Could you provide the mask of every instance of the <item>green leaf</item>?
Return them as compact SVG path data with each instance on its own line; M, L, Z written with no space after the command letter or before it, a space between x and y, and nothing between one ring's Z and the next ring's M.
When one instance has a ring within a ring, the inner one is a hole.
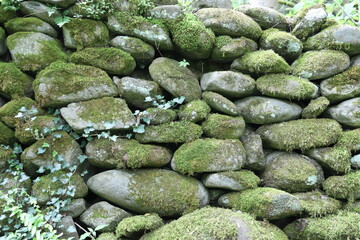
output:
M133 132L138 133L144 133L145 131L145 125L144 124L140 124L140 125L133 127Z
M191 64L185 59L183 59L183 60L179 62L179 66L184 67L186 67Z
M108 226L107 224L103 224L98 226L95 228L95 231L98 231Z
M40 146L37 150L37 154L42 154L46 152L46 149L41 147Z

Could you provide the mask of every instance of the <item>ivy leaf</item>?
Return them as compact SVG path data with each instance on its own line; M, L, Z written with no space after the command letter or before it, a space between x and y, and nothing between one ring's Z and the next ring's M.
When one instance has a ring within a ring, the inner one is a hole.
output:
M172 100L174 103L181 104L184 102L185 98L185 96L180 96L182 97L175 98Z
M61 16L54 18L55 23L61 28L62 26L71 21L71 18L66 16Z
M145 98L145 102L152 102L153 100L153 98L149 96Z
M183 59L183 60L179 62L179 66L184 67L186 67L191 64L185 59Z
M46 142L42 144L42 148L49 148L50 146L50 144Z
M141 119L146 123L149 125L151 121L151 119L146 117L142 117Z
M117 140L118 136L114 135L112 136L110 136L109 139L115 142Z
M95 231L98 231L108 226L107 224L103 224L98 226L95 228Z
M83 163L88 157L85 155L80 155L76 158L81 162L79 163Z
M133 136L132 135L131 133L127 134L124 136L129 139Z
M145 131L145 125L144 124L140 124L140 125L133 127L133 132L138 133L144 133Z
M115 126L115 122L111 122L107 121L108 122L105 122L104 126L106 130L113 128Z
M37 154L42 154L46 152L46 149L41 147L40 146L37 150Z

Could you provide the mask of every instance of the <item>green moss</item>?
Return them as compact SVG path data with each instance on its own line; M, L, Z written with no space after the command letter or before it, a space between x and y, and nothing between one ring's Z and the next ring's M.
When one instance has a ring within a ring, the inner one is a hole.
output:
M103 233L99 235L96 239L97 240L122 240L118 238L117 238L115 234L114 233L106 232L108 233Z
M1 41L5 39L6 39L6 35L5 31L1 26L0 28L0 39Z
M223 35L225 36L220 36L216 37L215 42L215 47L219 49L233 41L233 39L229 36Z
M0 144L8 145L14 142L15 140L15 135L14 131L9 128L1 121L0 122L0 133L1 131L0 138Z
M168 109L153 108L149 108L147 109L140 115L144 118L149 118L150 120L150 125L159 125L164 123L168 123L176 120L177 116L176 112L174 110Z
M17 16L16 11L12 10L5 10L3 6L0 3L0 24L2 24Z
M360 150L360 128L356 129L347 131L344 131L339 138L335 146L338 147L342 147L347 149L351 151L356 151Z
M211 110L210 107L205 101L201 100L195 100L190 102L185 105L182 105L178 114L181 121L182 120L187 120L192 122L196 122L201 121L207 117Z
M130 237L140 235L144 234L143 233L152 231L164 225L163 220L156 214L147 214L139 216L135 216L123 219L118 225L116 229L116 236L117 238L122 237Z
M324 181L323 186L324 189L327 194L328 195L337 199L347 199L351 201L355 200L356 199L360 199L360 171L355 171L342 176L331 176Z
M257 188L257 187L260 183L260 179L254 172L247 170L243 170L239 171L231 171L223 172L219 173L220 175L225 176L229 178L233 179L240 183L244 188L245 189L252 189Z
M17 17L19 18L15 18L5 23L4 25L6 29L9 34L13 34L13 33L21 31L26 31L26 32L30 31L41 32L41 30L39 31L39 29L43 28L43 30L46 23L40 19L35 17L25 17L27 18L21 17Z
M325 111L328 106L329 106L330 102L328 99L322 96L316 99L310 101L310 103L303 109L302 114L302 118L315 118Z
M8 165L8 160L10 160L12 156L13 150L12 148L7 147L0 145L0 172L2 172L8 169L9 163ZM0 144L2 144L1 142L1 138L0 140ZM1 131L1 127L0 125L0 129Z
M217 114L210 114L207 119L203 122L202 127L205 134L209 137L217 138L222 139L239 139L242 134L245 128L245 124L244 120L242 116L237 117L233 117L225 115Z
M238 116L241 114L240 113L236 105L228 99L219 94L214 92L210 92L206 91L207 92L203 92L202 97L203 99L212 109L221 113L224 113L228 115L234 116Z

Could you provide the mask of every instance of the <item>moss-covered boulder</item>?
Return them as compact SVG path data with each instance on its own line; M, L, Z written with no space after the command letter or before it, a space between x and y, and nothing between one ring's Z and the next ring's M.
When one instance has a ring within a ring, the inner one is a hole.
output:
M14 62L17 67L24 71L32 71L36 72L48 66L52 63L58 61L67 61L67 55L63 49L60 41L47 35L43 33L37 32L18 32L11 35L7 37L7 45L9 49L11 55Z
M260 178L252 172L248 170L241 170L239 171L232 171L222 172L216 173L206 174L202 176L202 181L204 185L209 188L228 189L228 190L239 191L247 189L251 189L256 188L260 183Z
M120 239L116 237L115 233L111 232L105 232L107 233L103 233L99 234L99 236L95 239L98 240L116 240Z
M148 14L153 18L158 19L164 21L169 21L174 20L178 18L180 18L184 16L184 13L179 5L174 5L163 5L157 6L151 9Z
M57 19L62 19L63 17L62 13L60 11L38 1L21 1L19 5L21 13L26 16L31 16L36 17L50 24L55 28L60 28L57 24Z
M262 76L256 80L256 87L262 94L270 97L281 98L292 100L306 100L314 98L318 92L318 87L306 79L289 75L283 74L268 74L263 76Z
M48 23L38 18L34 17L29 17L25 18L19 17L20 18L15 18L9 21L4 24L6 30L9 34L13 34L17 32L40 32L48 35L55 38L58 36L58 32Z
M158 125L175 121L177 119L177 115L176 111L170 109L154 108L149 108L142 112L141 111L140 117L144 123L151 125ZM148 121L149 119L149 122L145 122L145 120Z
M15 132L11 129L4 123L1 120L0 123L0 133L1 131L0 138L0 144L9 145L13 143L16 139L15 138Z
M8 167L9 166L8 161L9 160L12 158L13 149L7 146L0 145L0 171L1 173L5 171Z
M339 199L344 199L351 200L360 199L360 171L356 171L349 173L342 176L331 176L326 179L323 184L323 187L327 195L334 198Z
M234 60L234 61L231 65L231 69L237 71L260 75L271 73L285 73L289 71L290 67L286 61L272 50L260 50L256 51L247 53L241 57Z
M118 223L124 219L132 216L133 215L124 210L120 208L114 206L105 201L101 201L94 204L89 207L80 217L80 221L93 229L97 227L103 225L107 225L98 231L102 232L114 232Z
M211 0L200 0L192 2L191 1L191 6L196 9L205 8L219 8L232 9L233 5L231 0L219 0L215 1ZM155 0L155 2L158 1L160 0Z
M5 31L1 26L0 28L0 56L4 55L7 51L6 40L6 36Z
M251 128L247 127L244 130L243 134L241 135L240 139L245 149L246 153L246 160L244 166L247 169L254 170L256 171L263 170L265 166L265 158L263 149L262 140L259 134L255 133Z
M150 64L153 60L155 55L155 51L154 47L149 44L138 38L131 37L127 36L117 36L110 41L110 45L117 48L121 49L126 52L130 54L135 60L137 63L146 65Z
M331 26L323 30L319 33L307 39L303 47L307 50L315 50L326 49L341 50L345 52L350 55L355 55L360 53L360 29L354 26L346 24L337 25Z
M16 17L17 15L16 11L14 10L5 10L3 6L1 4L0 7L0 24L3 24L11 19Z
M205 102L214 110L218 112L232 116L237 116L241 115L236 105L228 99L218 93L206 91L207 92L203 92L202 97Z
M138 143L136 140L132 140L118 139L114 141L107 139L95 139L87 144L86 149L86 154L89 158L89 161L94 165L98 167L107 169L120 168L136 168L153 167L153 168L166 166L170 162L172 155L171 151L165 147L154 145L147 145Z
M239 98L251 95L255 87L255 80L249 76L244 74L231 71L214 71L216 72L211 72L203 74L200 83L201 83L201 87L203 91L211 91L216 92L226 97L231 98Z
M190 71L187 67L182 67L178 61L169 58L161 57L154 60L149 67L149 71L152 78L157 83L174 97L179 97L184 96L187 103L193 100L199 99L201 95L201 89L199 83L195 74Z
M40 0L38 1L54 5L62 8L66 8L75 3L77 1L75 0Z
M356 97L358 98L354 98L344 101L337 105L330 107L327 111L333 119L346 126L356 128L360 127L360 97Z
M179 111L178 114L180 120L187 120L193 122L198 122L203 120L207 117L211 110L210 106L203 100L195 100L181 106Z
M262 179L266 187L271 187L283 190L291 193L296 192L304 192L312 190L319 188L324 180L324 174L322 169L320 165L315 161L303 155L298 154L294 153L279 153L278 155L276 151L277 156L271 158L266 162L266 166L262 174Z
M121 97L126 100L128 104L142 110L148 108L154 107L152 101L149 102L145 101L147 97L156 98L156 96L162 96L163 94L162 90L159 85L155 82L136 78L128 77L119 78L115 76L112 78L118 89Z
M347 131L344 131L339 138L335 146L338 147L342 147L347 149L353 152L357 152L360 151L360 128L356 129Z
M234 102L238 108L246 123L261 124L267 124L285 121L296 119L300 117L302 109L299 105L285 100L280 100L278 99L259 96L253 96L238 100Z
M198 10L196 14L203 23L207 27L213 30L215 34L220 35L227 35L235 37L246 37L251 39L256 40L260 37L261 33L261 27L251 18L240 12L233 10L229 9L213 8L206 8Z
M184 213L188 213L208 204L209 200L208 194L205 188L197 179L185 176L169 170L159 169L153 169L149 170L109 170L98 174L90 178L87 183L91 191L103 198L116 204L121 207L141 214L148 213L156 213L162 216L174 217ZM153 178L153 182L148 180Z
M200 138L203 133L201 126L186 120L185 121L173 122L166 123L155 126L145 126L145 133L136 133L135 137L139 142L144 143L180 143L189 142L194 140Z
M102 70L94 67L60 62L57 62L52 64L38 74L33 84L36 100L41 106L48 107L61 107L74 102L84 101L96 98L118 96L118 89L109 76Z
M303 109L302 114L302 118L315 118L322 114L327 108L329 106L330 102L328 99L322 96L323 97L320 97L310 101L310 103L304 108Z
M148 213L144 215L135 216L124 219L120 222L116 228L116 235L118 238L123 237L134 238L138 238L144 234L145 233L153 231L163 226L164 225L163 220L156 214L152 214Z
M215 42L215 44L212 52L211 59L212 61L222 63L229 63L248 52L256 51L257 49L257 43L254 41L250 39L243 37L234 39L229 36L224 35L226 36L220 36L216 37Z
M298 215L302 210L301 204L299 200L294 196L286 192L273 188L261 187L263 188L258 188L245 190L240 192L230 193L225 194L219 198L218 202L221 206L238 210L248 213L252 215L257 218L262 219L274 220Z
M143 236L141 240L179 239L183 240L188 239L268 239L287 240L286 235L279 229L273 225L265 222L255 221L252 217L245 213L238 212L227 209L219 208L207 207L186 215L150 233Z
M354 239L358 238L360 234L360 230L358 226L360 219L360 214L356 213L344 211L334 215L330 215L323 218L305 218L299 219L288 225L284 229L284 231L291 240L301 240L306 239L319 240L342 239Z
M0 174L0 179L1 183L0 190L3 193L1 194L6 193L11 190L18 188L19 189L23 189L28 193L30 193L32 182L29 176L28 176L23 172L4 172Z
M340 135L341 135L342 129L339 123L332 119L301 119L286 122L262 126L256 131L261 137L265 145L276 149L290 151L296 149L306 150L311 148L328 146L336 142Z
M232 170L240 170L244 164L246 156L245 150L242 144L239 140L225 140L206 138L208 139L200 139L184 144L177 149L174 154L171 163L172 169L183 174L193 175L195 173L214 172L218 172Z
M294 75L312 80L327 78L339 73L347 69L350 65L350 60L349 56L345 53L340 51L330 50L322 50L318 51L308 51L303 54L291 65L292 71Z
M225 115L217 114L210 114L207 118L202 124L202 126L204 133L207 137L221 139L239 139L243 132L245 128L245 124L244 120L242 116L234 117Z

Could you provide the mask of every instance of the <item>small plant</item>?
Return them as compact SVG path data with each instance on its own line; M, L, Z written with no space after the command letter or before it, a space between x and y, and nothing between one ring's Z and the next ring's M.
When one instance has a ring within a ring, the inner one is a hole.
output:
M179 62L179 66L184 67L186 67L191 64L185 59L183 59L183 60Z

